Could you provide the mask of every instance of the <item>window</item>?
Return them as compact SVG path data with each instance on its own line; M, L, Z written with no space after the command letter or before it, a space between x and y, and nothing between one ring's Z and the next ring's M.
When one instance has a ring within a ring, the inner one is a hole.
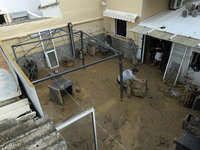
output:
M193 70L197 72L198 71L200 70L200 57L199 53L193 52L192 59L190 66Z
M5 22L4 15L0 15L0 24L4 24Z
M115 34L123 37L126 37L127 33L127 22L122 20L116 19L115 20Z

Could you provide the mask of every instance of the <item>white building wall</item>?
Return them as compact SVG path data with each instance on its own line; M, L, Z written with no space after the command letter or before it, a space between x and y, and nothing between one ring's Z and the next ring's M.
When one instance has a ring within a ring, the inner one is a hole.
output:
M26 10L36 14L40 16L42 16L42 12L38 10L38 6L40 5L40 0L0 0L0 9L5 9L5 7L8 11L8 13L23 11L25 11Z
M60 8L59 6L59 2L56 1L58 0L39 0L41 1L41 5L40 10L43 14L44 17L57 17L61 16Z
M54 5L56 6L53 6L42 9L43 15L45 17L57 17L61 16L61 14L60 10L59 5Z
M52 4L57 2L57 0L39 0L41 1L41 5L42 7L47 5Z

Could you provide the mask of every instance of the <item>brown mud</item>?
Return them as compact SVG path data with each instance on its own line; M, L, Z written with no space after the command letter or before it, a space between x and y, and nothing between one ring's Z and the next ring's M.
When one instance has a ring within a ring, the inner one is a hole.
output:
M182 126L183 120L189 112L200 118L200 114L199 111L192 111L191 108L185 108L182 101L184 96L183 91L179 88L174 88L163 83L162 78L163 74L154 67L150 67L144 64L132 66L129 59L124 59L123 64L123 70L129 69L132 67L137 67L140 72L135 76L139 78L147 79L148 87L147 92L143 98L133 96L129 97L125 89L123 95L123 103L120 99L120 94L119 85L116 80L116 79L119 74L119 62L118 58L114 58L103 62L62 76L74 83L74 88L80 87L81 91L76 93L71 97L67 95L63 97L64 103L63 105L58 104L50 100L48 85L52 84L55 80L51 79L35 85L44 114L49 116L56 126L70 118L80 113L84 110L94 107L95 111L97 126L98 146L100 150L119 150L123 149L122 146L127 150L174 150L176 145L173 143L174 137L178 138L182 132ZM70 149L94 149L94 138L92 134L92 122L91 117L86 117L66 128L66 130L61 132L69 144ZM169 88L181 94L179 99L167 97L164 93ZM95 57L87 55L85 60L87 64L102 59L103 55L98 53ZM39 71L39 77L41 78L49 75L47 71L53 71L49 69L44 68ZM76 67L75 62L73 67L66 67L61 61L60 64L59 71L69 70ZM82 65L82 60L77 60L78 64ZM110 134L108 135L105 131L106 130ZM56 80L60 78L59 76Z

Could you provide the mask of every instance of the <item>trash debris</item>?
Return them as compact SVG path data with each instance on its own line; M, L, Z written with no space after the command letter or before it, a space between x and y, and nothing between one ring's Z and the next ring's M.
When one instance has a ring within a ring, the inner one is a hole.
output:
M76 92L80 92L81 90L82 89L78 86L77 88L76 86Z
M187 131L194 135L195 136L200 139L200 120L191 114L188 114L184 120L183 119L183 123L182 128Z
M174 91L169 89L165 94L166 96L178 98L180 97L180 94Z
M130 83L131 91L131 95L137 96L138 97L142 97L143 98L146 93L147 89L147 80L145 79L140 79L146 83L141 83L137 81L131 80Z
M73 66L74 63L73 58L69 57L63 57L62 59L64 63L67 67L69 67Z

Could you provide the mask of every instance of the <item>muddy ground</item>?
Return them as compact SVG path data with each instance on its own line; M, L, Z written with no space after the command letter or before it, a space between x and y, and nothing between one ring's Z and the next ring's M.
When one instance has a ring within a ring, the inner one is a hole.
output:
M124 89L123 98L123 103L120 99L120 93L119 86L116 79L119 74L119 61L117 57L86 68L81 70L64 75L62 77L72 81L74 84L74 88L79 87L81 88L81 92L77 92L71 97L67 95L63 97L64 104L62 105L56 103L51 100L49 92L48 85L52 84L55 80L51 79L35 85L38 95L44 114L49 116L56 126L70 118L92 107L95 107L95 112L97 124L97 130L98 146L100 150L119 150L123 149L130 150L174 150L176 145L173 142L174 138L180 136L183 131L182 126L183 120L189 112L200 118L200 111L192 111L191 108L187 108L183 107L183 93L182 88L175 88L162 82L162 78L163 74L155 67L149 67L149 64L131 65L130 60L125 58L123 62L123 70L129 69L136 66L140 72L135 76L139 78L146 78L148 83L148 90L144 98L135 97L135 96L129 97ZM71 125L61 132L66 139L70 150L73 149L87 150L94 149L94 141L91 116L88 116ZM169 88L181 94L179 99L166 97L164 93ZM86 64L97 60L102 59L103 55L98 53L95 57L86 55ZM60 61L60 67L56 68L61 72L65 70L69 70L77 66L75 64L71 67L67 67ZM48 76L50 69L43 68L39 72L39 76L40 78ZM81 65L82 61L77 59L78 64ZM56 80L60 78L59 76Z

